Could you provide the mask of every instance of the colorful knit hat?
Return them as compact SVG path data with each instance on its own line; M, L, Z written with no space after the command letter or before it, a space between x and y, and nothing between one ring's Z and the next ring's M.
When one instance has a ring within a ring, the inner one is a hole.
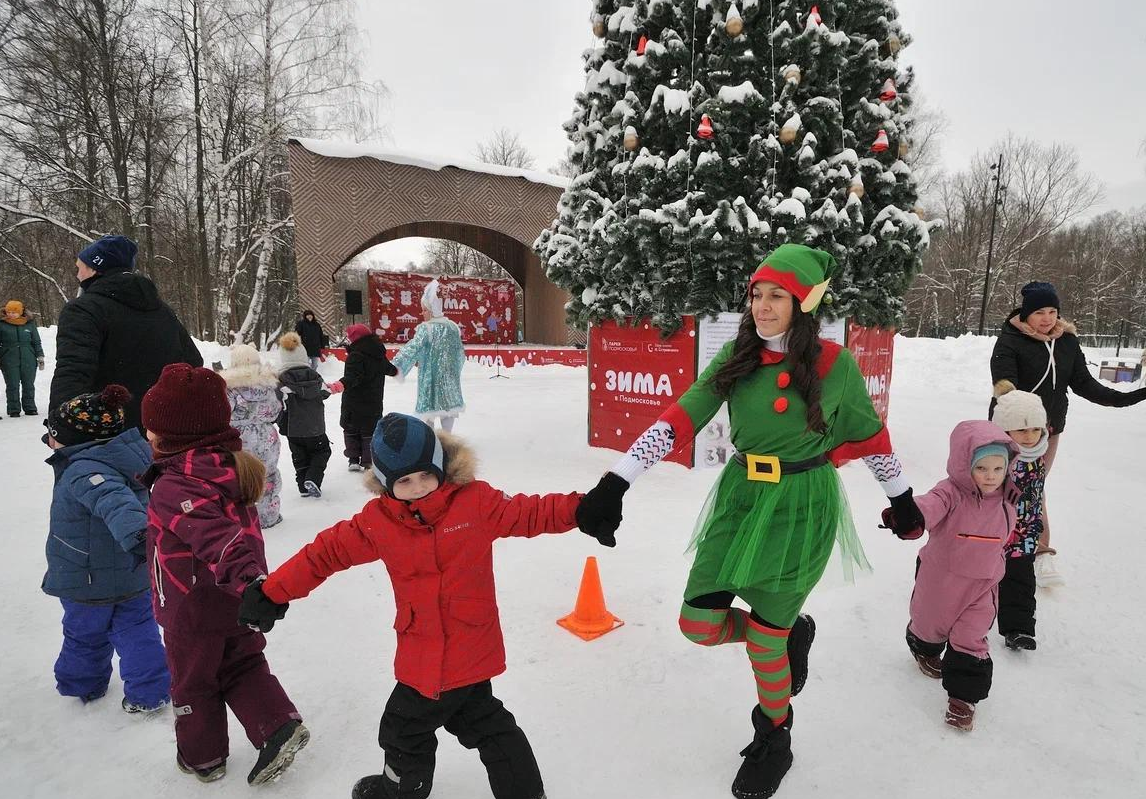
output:
M196 447L219 445L235 451L242 449L238 431L230 426L231 410L224 378L210 369L191 366L185 363L175 363L164 367L156 384L144 395L141 406L142 425L161 440L155 446L156 450L169 453L181 452Z
M767 281L775 283L796 297L803 312L812 313L818 308L825 295L832 275L836 269L836 262L832 254L802 245L789 243L782 245L765 258L762 264L752 276L749 283L749 292L756 282Z
M371 443L371 450L374 474L389 493L395 481L406 475L424 471L434 473L441 483L445 481L446 458L442 445L432 428L420 419L400 413L388 413L377 423Z
M24 306L22 302L18 300L10 300L4 305L4 310L6 313L13 312L18 316L23 315L24 310Z
M352 344L370 335L371 331L367 325L359 323L349 326L346 330L346 336L350 343Z
M83 394L62 403L49 411L45 424L51 437L65 447L83 443L111 439L124 432L126 426L124 406L131 398L131 394L123 385L110 384L99 392Z

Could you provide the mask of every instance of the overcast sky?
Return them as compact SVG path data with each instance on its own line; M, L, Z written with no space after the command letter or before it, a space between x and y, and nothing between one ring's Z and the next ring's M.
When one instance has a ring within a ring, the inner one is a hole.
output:
M947 169L957 170L1009 131L1044 142L1061 141L1078 148L1083 168L1107 186L1108 206L1121 208L1146 203L1146 157L1141 148L1146 135L1146 4L1130 0L898 0L902 22L915 41L903 53L903 60L917 68L917 89L950 119L942 150ZM441 0L359 0L359 21L365 38L366 77L385 82L392 94L386 112L391 147L441 156L471 157L476 143L502 126L518 133L543 170L555 165L568 143L561 125L571 114L573 94L585 84L580 54L595 41L588 22L589 0ZM419 245L409 241L384 245L380 255L396 265L418 255Z

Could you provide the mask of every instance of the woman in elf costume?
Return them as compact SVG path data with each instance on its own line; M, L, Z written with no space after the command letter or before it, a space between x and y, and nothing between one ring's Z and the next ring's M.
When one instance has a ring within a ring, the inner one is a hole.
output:
M923 521L855 361L846 349L820 338L816 313L836 264L831 255L802 245L784 244L768 257L749 281L749 303L735 340L727 344L691 388L651 426L583 501L578 511L580 528L608 544L620 520L622 496L636 478L675 449L689 443L727 401L736 456L723 470L701 512L693 541L696 554L685 591L679 624L686 638L704 646L745 643L758 688L758 702L753 709L754 741L741 752L745 759L731 787L734 795L743 799L772 796L792 762L790 731L793 720L789 699L803 688L815 626L800 609L822 575L837 542L846 568L868 568L834 462L863 457L895 507L896 533L908 533ZM730 607L738 596L751 610Z

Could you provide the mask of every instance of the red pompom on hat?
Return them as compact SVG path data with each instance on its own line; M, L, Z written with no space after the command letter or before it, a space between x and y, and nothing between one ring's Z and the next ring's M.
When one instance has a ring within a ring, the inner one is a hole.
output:
M158 452L175 453L199 447L220 446L233 451L241 450L241 441L238 430L230 426L231 412L224 378L209 369L178 363L165 366L157 382L143 397L141 408L142 423L145 428L160 439L154 446Z
M360 323L349 326L346 330L346 335L348 340L352 344L365 337L371 335L371 330L367 325Z

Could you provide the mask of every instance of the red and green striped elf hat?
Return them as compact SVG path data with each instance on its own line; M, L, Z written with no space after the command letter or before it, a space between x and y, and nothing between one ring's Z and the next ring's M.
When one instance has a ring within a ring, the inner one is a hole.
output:
M833 256L826 252L798 244L787 243L780 246L767 257L750 279L749 292L754 284L761 281L773 282L794 295L800 303L801 311L812 314L819 306L829 285L830 278L836 269L836 262Z

